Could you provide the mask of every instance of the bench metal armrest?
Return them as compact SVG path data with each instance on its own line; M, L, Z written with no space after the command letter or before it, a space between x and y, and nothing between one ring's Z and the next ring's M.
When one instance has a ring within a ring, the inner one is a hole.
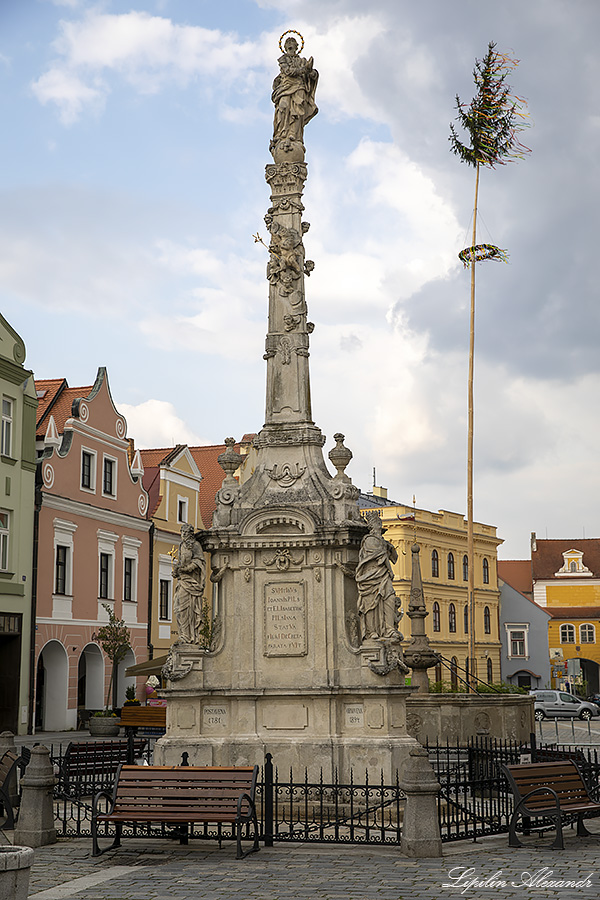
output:
M519 810L521 806L525 806L527 809L527 801L532 797L538 794L550 794L554 800L555 808L556 810L560 810L560 801L557 792L548 786L544 786L542 787L538 787L521 797L515 808L515 813ZM529 810L530 813L534 814L538 814L538 811L534 810ZM539 815L543 815L543 811L539 811Z
M252 797L247 792L243 792L238 798L237 809L237 818L240 822L243 819L247 821L250 821L255 811L255 803ZM242 806L245 800L249 806L249 810L246 814L242 812Z
M92 810L92 817L95 818L98 814L98 804L101 798L106 798L110 804L108 814L111 814L114 808L116 797L116 792L113 788L113 791L105 790L101 790L96 793L93 799Z

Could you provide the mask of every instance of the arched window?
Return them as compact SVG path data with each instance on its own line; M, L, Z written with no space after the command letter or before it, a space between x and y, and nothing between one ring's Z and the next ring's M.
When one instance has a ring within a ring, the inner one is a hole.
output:
M580 643L595 643L595 628L593 624L588 623L580 625Z
M468 556L464 554L463 559L463 581L468 581L469 576L468 569Z
M440 608L439 604L436 600L433 605L433 632L440 632L441 629L440 624Z
M450 670L451 682L452 689L455 690L458 688L458 661L456 657L452 657L451 662Z
M560 639L561 643L575 643L575 627L571 624L564 624L560 626Z
M573 573L577 572L577 564L574 560L569 563L569 571Z
M469 612L468 605L464 605L464 614L463 618L464 624L464 633L468 635L469 629Z
M449 630L452 634L456 632L456 611L454 603L451 603L449 607Z
M484 609L484 634L491 634L491 619L490 610L487 605Z
M465 679L467 683L468 684L470 680L469 678L470 672L470 660L468 656L467 656L465 660Z
M442 663L438 662L435 667L434 673L435 682L438 683L442 682L443 678L442 667Z
M433 549L431 557L431 561L432 577L439 578L439 556L437 550Z
M488 657L487 662L487 680L488 684L493 684L493 666L492 659Z
M447 563L448 567L448 579L454 580L455 576L455 568L454 557L452 551L448 555Z
M483 584L489 584L489 563L487 558L483 558Z

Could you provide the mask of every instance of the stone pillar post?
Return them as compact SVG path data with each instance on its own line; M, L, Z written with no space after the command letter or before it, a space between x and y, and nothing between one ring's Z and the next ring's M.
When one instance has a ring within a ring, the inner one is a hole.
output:
M440 788L433 769L429 762L427 750L421 746L411 748L400 786L406 795L401 844L401 852L406 856L415 858L428 857L442 857L442 849L437 806L437 798Z
M5 731L0 734L0 760L6 752L11 751L18 752L15 743L14 734L9 731ZM18 801L17 772L14 771L10 782L7 788L11 803L13 808L17 807Z
M32 749L30 762L21 783L23 789L19 816L14 835L15 844L22 844L29 847L37 847L56 842L56 831L54 827L53 805L52 798L55 779L48 748L42 746L37 746Z

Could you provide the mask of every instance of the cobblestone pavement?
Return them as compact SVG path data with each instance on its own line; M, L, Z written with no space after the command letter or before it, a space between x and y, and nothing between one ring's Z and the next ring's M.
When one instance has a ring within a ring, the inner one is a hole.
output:
M90 838L62 839L56 844L36 849L30 884L30 900L217 900L409 900L455 897L498 898L581 900L598 896L600 889L600 821L592 820L588 826L599 838L577 838L573 830L565 829L566 851L550 851L551 834L526 838L527 846L521 850L508 850L506 835L445 845L443 859L412 860L402 856L397 847L291 844L265 848L243 860L235 860L235 845L197 842L184 847L169 841L124 838L122 848L92 859ZM572 887L553 882L576 882Z

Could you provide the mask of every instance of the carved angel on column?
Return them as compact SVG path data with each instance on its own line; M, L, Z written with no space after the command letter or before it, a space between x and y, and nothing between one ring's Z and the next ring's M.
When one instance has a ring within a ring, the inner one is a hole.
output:
M275 106L273 144L280 140L289 140L303 143L303 132L305 124L317 114L318 109L315 103L315 95L319 72L313 68L313 57L307 60L299 56L297 40L290 36L284 43L284 55L279 58L280 73L273 82L272 101Z

